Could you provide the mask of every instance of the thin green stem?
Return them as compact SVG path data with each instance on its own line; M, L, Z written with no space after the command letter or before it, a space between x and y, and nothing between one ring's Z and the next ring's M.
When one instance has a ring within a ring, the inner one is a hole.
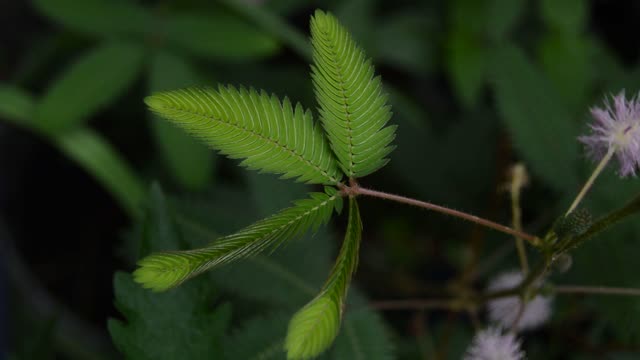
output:
M442 206L414 199L406 197L368 189L356 185L349 187L344 186L342 190L344 194L355 195L362 195L384 199L415 206L455 217L484 226L504 233L524 239L534 246L538 247L542 245L541 241L538 237L519 231L498 223L463 212Z
M595 180L606 166L613 156L615 152L615 147L610 147L608 151L597 166L596 168L579 193L569 208L565 215L565 216L571 213L578 205L583 199L586 194L592 186Z
M601 286L586 286L561 285L552 287L554 292L560 294L593 294L612 295L635 296L640 296L640 289L636 288L605 287Z

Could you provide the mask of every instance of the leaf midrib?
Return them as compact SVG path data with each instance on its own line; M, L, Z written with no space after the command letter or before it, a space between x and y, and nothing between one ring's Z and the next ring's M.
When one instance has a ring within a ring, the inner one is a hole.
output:
M329 49L331 57L330 60L336 67L338 71L338 79L339 90L342 95L342 102L345 107L346 125L348 133L349 161L349 176L353 178L354 174L353 169L355 165L353 161L353 142L351 118L350 105L346 96L345 77L343 68L337 60L338 59L337 50L336 51L337 45L332 41L328 41L331 45ZM327 39L331 39L327 30L325 29L319 29Z

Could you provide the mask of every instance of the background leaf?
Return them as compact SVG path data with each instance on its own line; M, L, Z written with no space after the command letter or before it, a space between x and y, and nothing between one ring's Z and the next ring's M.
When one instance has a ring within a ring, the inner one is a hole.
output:
M553 28L569 34L574 34L580 31L588 18L588 8L585 0L567 0L563 1L543 0L539 2L542 16L546 23Z
M151 127L156 142L175 180L187 190L203 190L212 180L215 163L214 152L191 136L180 129L165 121L157 116L152 116ZM184 87L199 85L203 82L189 63L179 56L164 52L156 55L153 60L149 82L150 92L164 91Z
M247 23L230 13L218 11L217 12L193 13L179 13L168 17L163 29L167 40L177 48L195 55L213 59L244 60L259 58L272 55L279 49L279 44L273 37L261 31L251 24Z
M394 359L393 352L393 346L389 339L388 335L380 317L377 313L368 308L366 304L362 304L360 308L355 308L346 312L340 335L336 340L332 353L333 359L374 360L389 360Z
M187 358L192 359L209 359L216 354L222 355L222 344L226 330L230 322L230 307L225 305L212 308L211 287L204 281L194 281L169 293L157 294L144 289L134 282L129 274L116 273L114 280L117 307L126 318L126 322L110 318L108 325L110 333L117 347L127 358L138 359L159 359L174 360ZM173 223L174 219L161 191L156 185L152 189L148 209L143 226L146 230L141 233L146 250L155 250L161 247L180 248L183 244Z
M131 1L119 0L84 0L80 2L69 0L35 0L31 2L39 12L57 22L76 31L94 36L106 37L114 34L142 34L150 30L153 23L151 15L142 8Z
M492 58L492 76L498 110L513 139L514 144L534 174L541 177L557 190L572 190L577 187L578 149L576 138L579 133L577 127L568 111L559 100L552 87L541 73L531 64L522 51L514 47L500 49Z
M0 84L0 118L10 121L20 126L23 126L28 128L32 126L33 113L35 108L35 101L31 95L19 88L8 85Z
M210 298L205 291L201 290L203 284L191 283L171 293L156 294L143 289L131 279L129 274L117 273L114 282L116 293L117 307L129 320L125 323L118 320L110 319L108 324L111 335L116 345L129 359L159 359L174 360L187 358L192 359L209 359L216 354L222 354L222 343L224 334L230 322L230 306L219 306L214 310L210 310Z
M55 132L69 129L83 122L88 121L90 117L120 96L135 80L141 68L143 56L143 50L135 45L119 42L106 42L84 54L73 64L63 72L49 88L36 109L36 120L46 131Z

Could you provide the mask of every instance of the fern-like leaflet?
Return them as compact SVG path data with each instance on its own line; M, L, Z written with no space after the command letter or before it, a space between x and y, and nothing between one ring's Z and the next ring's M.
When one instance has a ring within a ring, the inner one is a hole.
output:
M265 91L258 92L252 89L219 86L218 91L206 88L193 88L159 93L144 99L153 111L201 139L210 146L233 158L246 158L241 164L249 168L274 173L283 174L283 178L296 178L300 181L319 184L334 185L338 183L342 175L319 126L313 123L311 111L305 111L299 103L293 108L291 102L286 98L282 102L273 95L269 96Z
M391 143L395 137L396 126L385 126L391 117L390 106L386 104L387 97L382 92L382 85L379 77L374 77L374 68L363 52L355 43L348 32L333 15L317 10L311 21L311 26L314 66L312 66L312 77L315 91L320 107L321 120L335 154L343 171L350 177L361 177L369 174L384 166L389 160L385 158L394 148Z
M349 219L343 244L335 264L320 294L294 315L290 323L285 345L290 359L307 359L317 356L331 345L339 331L345 302L350 281L357 267L362 228L361 220L357 203L354 198L349 198Z
M274 249L283 242L301 235L310 229L316 230L322 224L329 220L334 210L341 211L342 199L335 189L327 187L325 193L310 193L311 198L296 201L295 206L285 209L238 232L216 240L204 248L192 250L155 253L139 261L139 267L134 273L134 279L145 287L158 291L162 291L178 285L188 279L216 266L220 266L239 259L252 256L265 250Z

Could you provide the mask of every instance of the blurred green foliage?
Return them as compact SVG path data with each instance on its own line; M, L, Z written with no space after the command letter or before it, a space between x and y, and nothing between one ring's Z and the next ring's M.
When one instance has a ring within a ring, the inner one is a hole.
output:
M452 0L380 2L375 0L237 1L35 0L27 4L36 34L19 38L30 43L13 55L16 61L0 62L0 118L9 126L25 129L79 166L130 215L134 234L124 239L128 263L153 249L192 248L231 232L284 207L309 189L303 185L278 181L272 176L236 171L235 162L220 158L196 141L146 113L141 98L154 91L194 85L251 84L312 106L313 96L309 75L308 15L317 7L332 11L348 27L381 73L392 103L398 136L389 168L363 181L384 189L454 206L509 224L508 197L499 192L509 165L522 160L533 177L523 195L524 227L532 233L543 232L568 204L592 169L575 138L585 131L589 105L601 104L603 95L625 89L630 96L640 90L640 68L635 58L606 40L607 27L595 21L597 0ZM462 271L471 268L478 289L498 270L518 266L514 251L503 246L511 240L440 216L366 200L361 204L364 222L361 266L354 280L361 290L345 313L344 326L328 359L428 358L459 359L474 330L469 318L446 313L376 312L365 306L367 299L435 297L448 293ZM339 241L330 229L295 242L268 257L263 255L207 275L166 295L151 294L133 285L127 274L116 274L116 304L126 318L109 322L116 347L129 358L200 358L211 352L232 360L261 355L271 359L285 358L281 348L289 316L316 294L329 270ZM556 303L551 323L524 338L529 359L631 359L640 356L640 299L596 296L562 296ZM640 246L640 226L632 220L583 244L573 255L573 268L552 278L557 283L640 287L636 259ZM638 191L637 179L620 180L610 171L598 180L585 205L597 216L619 206ZM55 320L43 319L31 329L34 347L16 345L15 356L54 352L45 342L56 329ZM149 197L146 184L157 179L169 196L154 188ZM345 227L342 218L334 226Z

